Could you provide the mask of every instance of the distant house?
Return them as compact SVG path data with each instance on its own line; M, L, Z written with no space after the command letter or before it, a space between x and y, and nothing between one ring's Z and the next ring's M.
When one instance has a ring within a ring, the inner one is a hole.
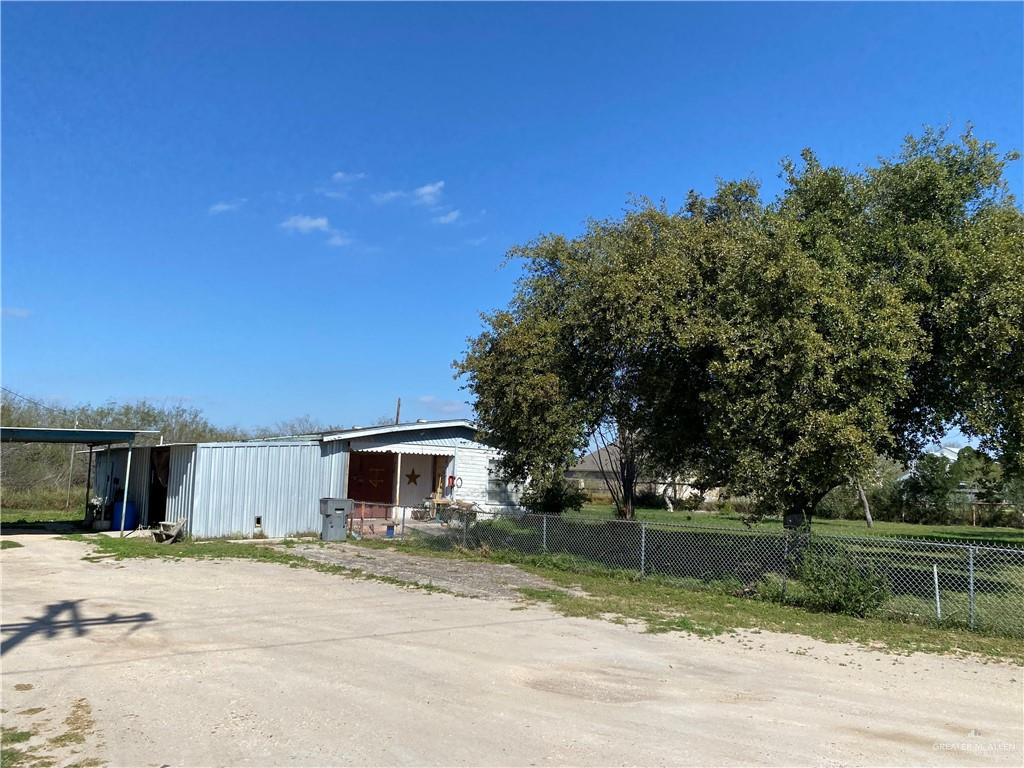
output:
M143 524L185 518L189 534L203 538L222 536L285 536L320 529L319 498L337 497L390 507L417 507L437 491L453 499L474 503L489 512L517 505L518 491L502 482L496 471L501 452L476 440L476 426L463 419L347 429L319 434L234 442L187 443L132 447L128 496ZM128 447L96 452L92 484L95 494L104 499L126 486Z
M618 451L613 447L603 448L589 453L565 473L565 478L572 485L593 495L605 495L609 493L602 470L602 463L606 471L614 472L618 461Z
M608 496L609 492L603 473L610 472L613 478L618 471L619 454L616 445L611 445L588 453L565 473L566 480L572 485L594 496ZM668 496L675 499L683 499L694 495L699 492L680 478L654 478L649 477L637 479L636 493L651 493Z
M923 455L930 455L940 457L945 459L951 464L957 461L959 457L959 453L961 449L950 446L942 446L933 450L925 451ZM916 465L916 459L909 464L909 465L904 473L897 478L900 483L910 477L913 473Z

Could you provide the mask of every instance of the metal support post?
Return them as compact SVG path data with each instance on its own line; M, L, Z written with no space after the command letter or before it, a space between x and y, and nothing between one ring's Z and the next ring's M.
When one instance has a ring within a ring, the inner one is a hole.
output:
M641 522L640 526L641 530L640 545L640 571L642 575L646 575L646 523Z
M975 626L975 586L974 559L975 547L971 546L968 550L969 590L969 625L972 630Z
M933 575L934 585L935 603L937 620L941 621L942 617L941 606L941 602L937 564L933 563Z
M547 517L546 515L542 517L542 547L544 552L548 552L547 539Z
M126 512L129 498L128 494L130 483L130 476L133 448L133 443L129 441L124 488L124 496L122 501L122 505L120 525L120 537L124 537L125 533L124 529L125 525Z

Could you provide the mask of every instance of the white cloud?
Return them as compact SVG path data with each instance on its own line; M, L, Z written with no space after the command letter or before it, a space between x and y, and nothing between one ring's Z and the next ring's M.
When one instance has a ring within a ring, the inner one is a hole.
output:
M371 194L371 200L375 203L379 205L388 203L400 198L407 196L406 192L398 190L393 190L384 192Z
M343 232L336 230L332 230L330 236L327 241L327 244L334 247L343 247L349 245L353 242L353 239Z
M454 222L460 218L461 212L458 208L440 216L434 217L433 222L441 224L449 224Z
M363 172L357 172L357 173L342 171L336 171L331 178L333 182L340 183L352 183L366 178L367 174Z
M348 198L352 187L355 183L363 179L367 178L368 174L361 172L335 171L330 177L330 181L326 186L318 187L315 191L319 194L334 199L344 199Z
M280 224L283 229L304 234L320 231L326 232L330 231L329 220L325 217L312 217L304 215L294 215Z
M466 242L468 245L476 247L481 245L489 239L485 236L480 237L467 239Z
M209 215L215 215L223 213L237 211L248 201L244 197L229 201L220 201L210 206L208 210Z
M2 312L4 316L23 319L29 317L31 314L31 310L25 308L15 307L3 307Z
M436 205L439 201L442 195L445 184L443 180L421 186L412 191L415 204L424 205Z

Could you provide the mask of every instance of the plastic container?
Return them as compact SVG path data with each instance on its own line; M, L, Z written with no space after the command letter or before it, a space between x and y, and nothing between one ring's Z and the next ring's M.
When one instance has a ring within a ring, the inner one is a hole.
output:
M134 501L128 501L124 516L123 531L132 531L138 527L139 519L137 508ZM113 518L109 529L118 531L122 530L121 518L123 502L119 501L114 504Z

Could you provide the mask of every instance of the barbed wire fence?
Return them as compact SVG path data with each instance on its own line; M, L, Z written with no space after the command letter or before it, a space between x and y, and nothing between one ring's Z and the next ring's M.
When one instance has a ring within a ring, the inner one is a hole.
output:
M681 586L718 584L741 593L792 592L799 589L795 564L810 552L845 564L851 576L868 574L883 586L884 594L878 613L887 618L1024 637L1024 548L966 541L943 541L882 536L840 536L810 532L797 533L666 523L527 514L487 515L468 513L454 516L446 525L419 526L406 532L421 545L444 548L507 550L529 555L562 555L611 569L626 570L679 582Z

